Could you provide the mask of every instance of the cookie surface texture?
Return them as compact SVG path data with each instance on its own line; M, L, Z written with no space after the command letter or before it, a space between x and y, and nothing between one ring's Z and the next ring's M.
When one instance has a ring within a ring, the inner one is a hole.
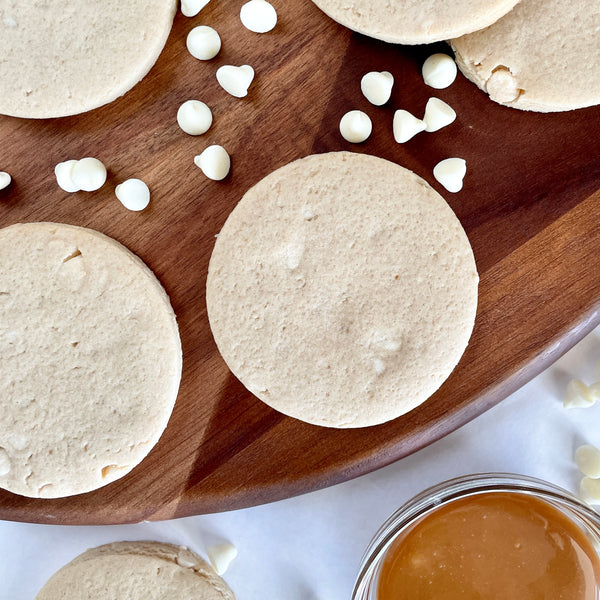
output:
M68 496L93 490L124 476L148 454L167 425L179 388L182 358L178 327L168 297L152 272L132 253L116 241L90 229L51 223L17 224L0 230L0 428L0 487L24 496L51 498Z
M387 42L405 44L420 44L436 42L459 36L485 27L496 21L514 7L518 0L448 0L312 0L320 9L337 22L355 31Z
M205 561L186 548L157 542L118 542L88 550L66 565L52 576L38 594L35 600L113 600L117 599L138 600L234 600L234 595L223 580L218 576Z
M77 114L99 107L121 96L145 76L154 64L163 48L171 28L177 4L174 0L43 0L0 0L0 89L0 113L17 117L46 118Z
M278 169L248 191L230 215L217 238L210 262L207 283L207 304L210 323L218 348L230 369L253 394L280 412L313 424L341 428L368 426L394 419L425 401L451 373L467 346L476 314L478 277L470 243L456 216L444 199L416 174L381 158L345 152L309 156Z
M501 104L525 110L544 112L563 111L600 104L600 80L597 74L597 66L600 62L600 3L596 0L582 0L574 3L569 0L522 0L513 11L485 30L461 37L452 41L457 63L464 75L489 94L491 99Z

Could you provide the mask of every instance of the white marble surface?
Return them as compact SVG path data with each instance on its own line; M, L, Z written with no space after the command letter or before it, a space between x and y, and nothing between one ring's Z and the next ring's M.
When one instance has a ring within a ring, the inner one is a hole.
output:
M588 409L563 409L562 399L566 385L573 376L589 382L600 380L596 364L600 356L600 329L597 329L548 370L496 407L464 427L429 447L384 469L352 481L307 495L259 507L220 514L195 517L169 522L107 527L67 527L0 522L0 600L31 600L52 573L87 548L114 541L150 539L186 545L204 556L206 546L226 540L235 544L240 553L224 577L240 600L348 600L363 552L371 537L385 518L411 496L429 486L454 476L483 471L505 471L541 477L572 491L577 491L580 476L573 462L574 449L582 443L600 444L600 404Z

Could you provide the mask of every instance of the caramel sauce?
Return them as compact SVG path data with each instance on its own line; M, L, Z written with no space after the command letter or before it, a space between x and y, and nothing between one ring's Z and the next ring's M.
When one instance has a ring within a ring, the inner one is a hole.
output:
M524 494L495 492L475 495L450 502L418 520L396 539L384 557L377 582L377 600L599 600L600 560L592 544L582 529L560 510L546 502Z

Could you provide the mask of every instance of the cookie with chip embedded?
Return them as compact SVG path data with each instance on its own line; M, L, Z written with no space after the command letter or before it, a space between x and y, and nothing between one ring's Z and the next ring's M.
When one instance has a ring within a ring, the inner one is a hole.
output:
M116 241L94 230L54 223L28 223L0 229L0 413L0 487L23 496L50 498L74 495L99 488L127 474L152 450L168 423L178 391L182 366L182 353L177 323L170 301L157 278L140 259Z
M543 112L565 111L600 104L600 81L597 74L597 66L600 61L600 43L597 35L600 30L600 3L595 0L581 0L575 3L568 0L521 0L514 10L488 28L453 40L451 44L455 51L457 64L464 75L489 94L491 99L501 104L519 109Z
M145 541L141 542L121 542L109 544L88 550L63 567L52 576L36 596L36 600L89 600L113 600L117 598L132 600L146 600L151 597L163 600L235 600L234 594L227 585L204 560L185 547L162 543Z
M396 418L421 404L442 384L460 360L472 332L477 304L478 276L470 242L450 206L425 181L407 169L380 158L347 152L308 156L276 170L250 189L232 212L219 234L209 264L206 295L209 321L218 349L233 373L255 395L276 410L310 423L339 428L370 426Z

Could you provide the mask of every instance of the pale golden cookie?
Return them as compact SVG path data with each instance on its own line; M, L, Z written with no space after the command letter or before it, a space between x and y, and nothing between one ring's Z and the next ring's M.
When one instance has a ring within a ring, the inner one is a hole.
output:
M217 346L231 370L254 395L283 413L314 424L341 428L374 425L400 416L426 400L451 373L467 346L476 314L478 278L471 246L456 216L442 197L417 175L393 163L372 156L341 152L310 156L278 169L248 191L229 217L218 236L210 262L207 283L208 316Z
M424 44L456 37L488 26L510 11L519 0L429 0L312 0L315 4L334 20L355 31L387 42L405 44Z
M487 29L467 35L452 41L457 63L463 74L489 94L491 99L501 104L519 109L543 112L565 111L600 104L600 79L597 74L600 61L600 2L596 0L521 0L514 10Z
M109 544L88 550L63 567L51 577L38 594L36 600L203 600L234 600L234 595L227 585L202 559L185 547L155 542L121 542Z
M177 4L176 0L0 0L0 113L17 117L44 118L72 115L93 109L112 101L126 92L145 76L157 60L170 32Z
M87 492L124 476L150 452L168 423L178 391L182 364L181 346L175 317L168 298L155 276L139 259L118 242L90 229L51 223L18 224L0 230L0 430L0 487L30 497L54 498Z

